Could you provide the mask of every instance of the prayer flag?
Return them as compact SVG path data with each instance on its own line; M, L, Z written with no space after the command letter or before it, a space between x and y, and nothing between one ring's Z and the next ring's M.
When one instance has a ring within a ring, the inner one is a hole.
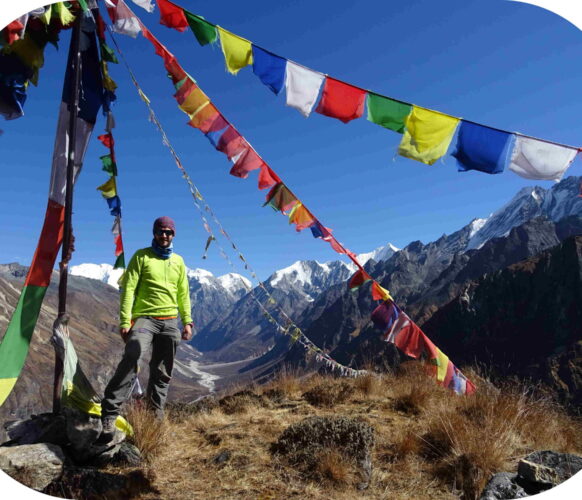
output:
M113 137L111 133L107 133L109 134L103 134L98 136L98 140L106 147L110 149L114 146L114 141Z
M321 99L316 110L318 113L341 120L342 122L347 123L353 119L361 117L363 113L366 94L367 93L363 90L327 76L324 85Z
M371 280L371 278L368 273L361 269L358 269L352 277L349 282L348 287L351 291L355 291L359 289L363 284Z
M125 265L124 253L121 253L119 256L118 255L114 264L114 269L123 268L127 267Z
M511 154L511 144L512 134L477 124L464 121L461 121L457 141L456 149L452 154L457 160L459 171L477 170L491 174L502 173L508 162Z
M320 222L316 220L314 225L310 228L312 232L313 238L321 238L326 241L329 241L332 237L332 230L329 228L323 226Z
M188 25L183 9L172 3L167 0L156 0L160 11L160 24L164 25L170 28L173 28L181 32L185 31Z
M247 178L250 171L261 168L266 165L262 159L250 145L243 139L245 148L235 160L234 164L230 171L231 175L242 178ZM274 181L270 186L275 184Z
M446 377L449 364L449 358L438 348L436 348L437 356L435 360L437 367L437 381L444 382Z
M162 44L158 41L148 29L142 26L142 35L151 42L154 47L156 54L160 56L164 61L164 66L172 78L174 84L188 77L186 73L177 62L175 56Z
M294 206L298 201L292 193L288 189L283 183L279 183L271 189L271 190L267 195L265 204L263 206L270 205L274 210L284 212L288 210Z
M146 11L152 13L155 8L156 7L152 4L153 0L132 0L133 3L141 7L146 10Z
M241 68L253 63L253 56L251 42L222 28L217 26L218 31L220 35L221 48L224 55L227 69L230 73L236 75Z
M559 181L574 160L578 151L577 149L531 138L516 134L516 139L509 168L515 173L527 179L542 180L552 180Z
M210 101L200 107L197 111L190 116L191 119L188 124L189 125L200 130L205 134L211 131L219 130L225 128L228 124L214 105Z
M389 292L381 286L375 281L374 281L372 285L372 296L373 300L383 300L385 301L392 300L392 298Z
M101 55L103 60L106 61L113 63L118 63L118 59L116 57L115 53L112 48L107 45L106 43L102 42L100 45L101 51Z
M277 96L284 85L285 77L286 59L277 56L259 47L252 45L253 55L253 71L256 76L258 76L262 83L269 87Z
M117 174L117 167L110 154L102 156L100 158L102 162L102 170L106 172L112 176L116 176Z
M136 38L142 29L141 22L129 8L123 0L117 0L116 7L107 6L107 10L113 24L112 28L114 32L127 35Z
M296 224L296 231L299 232L304 229L311 226L314 222L314 218L301 202L300 202L292 208L289 214L289 224Z
M223 129L215 131L213 130L206 133L205 136L210 142L213 146L215 148L217 148L220 139L222 135L225 131L229 125L227 123L227 127Z
M110 210L110 214L114 216L120 216L121 214L121 204L120 200L118 196L114 196L111 198L107 198L106 200Z
M230 125L221 136L216 147L217 150L222 152L230 159L234 158L245 150L246 142L237 130Z
M399 315L398 309L393 301L387 301L379 304L374 310L371 315L371 319L376 327L383 332L392 327Z
M97 190L100 190L103 197L107 199L113 197L117 195L115 177L110 177L106 182L97 188Z
M185 10L184 13L189 25L200 45L204 46L209 43L215 43L217 36L216 26L208 22L201 17L193 14Z
M276 184L281 182L281 180L275 172L264 162L260 169L258 180L258 187L260 190L271 187Z
M431 165L433 164L446 153L460 119L421 107L413 106L411 113L406 119L406 129L398 149L398 153L403 156L412 159Z
M412 105L403 103L380 95L369 92L367 98L367 108L368 112L367 117L368 120L381 126L392 130L399 133L403 133L405 129L405 123L406 117L411 113Z
M295 108L307 118L310 114L312 109L319 94L319 90L325 77L323 74L309 69L299 65L291 61L287 61L285 78L286 96L286 104Z
M4 34L5 40L9 46L15 41L21 38L21 34L24 29L24 26L18 18L9 24L2 30Z
M190 116L198 111L204 105L210 100L195 83L192 79L187 78L185 82L175 94L174 97L177 101L180 109Z

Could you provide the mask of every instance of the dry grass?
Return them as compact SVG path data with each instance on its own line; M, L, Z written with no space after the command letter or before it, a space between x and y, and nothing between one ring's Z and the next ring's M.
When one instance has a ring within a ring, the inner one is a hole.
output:
M356 498L432 499L475 498L492 473L515 469L518 459L537 448L582 454L582 428L579 423L547 400L532 397L520 388L495 388L484 379L478 379L478 393L472 396L457 396L438 387L414 364L393 375L367 375L358 379L337 379L321 376L299 377L287 372L263 387L251 389L236 405L236 411L224 403L204 413L183 414L180 421L169 420L161 427L152 423L151 416L140 409L133 409L129 417L136 432L135 442L155 464L155 486L161 493L145 495L143 499L237 498L270 499L291 497L346 500ZM332 449L322 454L310 476L271 454L270 447L288 426L313 415L326 416L344 415L364 420L375 428L376 446L373 452L373 472L369 488L361 492L356 486L358 479L352 464ZM300 395L319 387L335 390L343 384L350 386L340 404L336 399L332 406L312 406ZM216 457L228 450L229 458L219 464ZM241 391L239 386L229 396Z
M132 426L134 433L130 440L137 446L141 453L143 459L148 463L152 463L161 452L167 444L167 423L156 418L153 412L146 408L142 401L136 400L126 407L126 418Z
M302 395L303 398L313 406L330 408L347 401L352 396L355 391L354 384L347 380L337 380L332 378L328 378L317 384Z

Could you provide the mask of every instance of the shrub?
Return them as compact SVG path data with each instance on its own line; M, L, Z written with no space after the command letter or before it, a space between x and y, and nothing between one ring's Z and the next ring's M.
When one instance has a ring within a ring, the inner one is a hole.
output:
M302 395L305 400L313 406L320 407L332 407L348 400L355 390L354 387L345 380L337 381L333 379L329 379L329 380L316 386Z
M126 412L127 419L133 428L133 436L129 439L139 449L144 460L151 463L166 445L167 430L166 423L156 417L154 413L145 406L142 401L136 400L131 402L127 407Z

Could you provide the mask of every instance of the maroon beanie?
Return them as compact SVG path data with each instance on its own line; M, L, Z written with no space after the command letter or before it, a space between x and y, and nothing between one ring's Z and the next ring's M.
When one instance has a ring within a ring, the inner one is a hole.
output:
M153 230L154 234L155 233L157 229L164 227L170 228L174 233L175 234L176 233L174 221L169 217L167 216L163 216L158 218L154 221Z

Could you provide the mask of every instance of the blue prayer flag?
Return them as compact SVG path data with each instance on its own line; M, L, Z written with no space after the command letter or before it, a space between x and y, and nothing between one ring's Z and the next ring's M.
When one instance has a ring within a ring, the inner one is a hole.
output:
M513 140L513 134L466 121L461 121L457 141L456 149L452 154L457 160L459 171L477 170L492 174L502 173L508 163L511 156Z
M220 139L223 134L227 129L228 125L226 126L220 130L216 131L211 131L205 134L206 138L210 141L214 148L217 148Z
M111 198L107 198L106 200L110 210L110 214L113 216L120 216L121 214L121 206L120 199L117 195Z
M286 63L286 59L279 57L252 44L253 56L253 73L258 76L262 83L269 87L274 93L278 95L284 84Z

